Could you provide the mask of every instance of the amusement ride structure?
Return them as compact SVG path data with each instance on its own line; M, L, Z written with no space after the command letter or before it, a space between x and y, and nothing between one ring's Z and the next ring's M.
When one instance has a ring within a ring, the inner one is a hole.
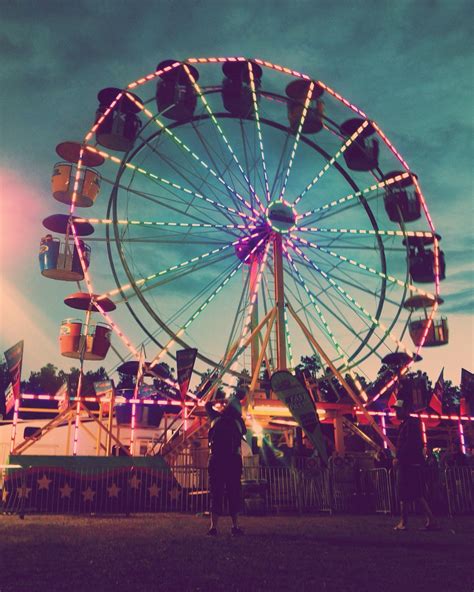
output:
M374 428L374 446L393 447L384 428L390 413L370 413L372 403L387 393L419 358L420 349L448 343L447 319L439 315L441 281L445 276L445 258L418 178L376 122L325 83L300 72L259 59L228 57L162 61L155 71L123 87L101 89L93 123L81 141L60 143L56 150L62 160L53 167L52 196L68 208L43 220L48 233L41 241L40 272L49 279L78 283L78 291L65 298L65 305L84 313L84 318L63 320L60 334L61 354L80 360L82 374L84 362L104 359L112 347L124 369L137 375L135 391L127 403L131 408L129 441L125 444L113 430L116 391L107 392L108 409L98 417L87 409L79 387L47 429L69 422L74 428L72 451L75 455L81 419L94 417L108 437L100 450L110 455L113 442L134 455L133 435L142 407L170 403L139 395L144 376L159 377L159 363L175 358L176 350L196 348L195 376L209 375L204 400L214 397L219 388L227 393L246 385L245 413L250 426L291 431L296 425L268 385L274 371L294 370L301 356L312 355L320 362L323 377L335 377L348 394L344 404L318 401L318 378L308 378L306 386L315 397L320 420L334 424L336 449L344 451L344 431L359 429L346 419L349 412ZM206 426L198 394L183 393L176 400L182 408L173 421L180 438L154 443L152 450L171 457L205 432ZM377 392L369 395L358 377L375 373L382 362L392 369ZM130 315L143 337L133 344L117 313ZM13 441L12 450L20 454L29 443ZM176 382L161 378L178 392Z

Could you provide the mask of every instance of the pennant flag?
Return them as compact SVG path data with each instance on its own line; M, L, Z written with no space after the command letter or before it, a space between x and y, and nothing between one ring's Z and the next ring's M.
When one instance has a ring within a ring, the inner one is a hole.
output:
M303 430L319 454L323 462L327 465L328 459L327 452L315 404L307 390L302 385L297 378L287 371L276 371L271 378L271 387L278 397L289 409L293 417Z
M101 380L93 383L94 390L96 395L99 399L111 399L114 393L114 384L113 380ZM108 413L110 405L110 400L102 404L103 405L102 409L104 413Z
M5 414L7 413L13 408L14 404L14 397L13 388L11 383L9 383L4 393Z
M11 382L12 392L8 397L6 395L6 414L14 407L14 401L20 397L21 379L21 372L23 356L23 349L24 341L22 340L4 352L5 358L6 360Z
M429 406L435 413L442 414L443 408L442 402L445 388L444 377L444 367L443 367L435 385L433 391L430 401Z
M143 384L139 386L138 395L139 399L149 398L155 395L157 391L153 385Z
M177 375L178 383L182 401L184 401L189 388L190 381L194 366L198 350L194 348L189 348L176 351Z
M69 405L69 400L70 396L69 389L69 376L66 382L64 382L54 395L57 397L62 397L62 399L58 400L58 412L62 412L66 410Z
M145 354L143 346L140 352L140 354L135 384L134 393L134 398L137 398L140 386L141 386L146 369Z
M461 406L460 413L464 415L465 414L474 414L474 374L467 370L462 367L461 374Z

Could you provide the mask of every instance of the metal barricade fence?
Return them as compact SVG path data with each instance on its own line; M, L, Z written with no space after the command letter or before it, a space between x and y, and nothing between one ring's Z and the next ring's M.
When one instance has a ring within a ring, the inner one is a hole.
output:
M59 467L33 467L7 471L2 492L2 511L21 514L29 513L47 513L64 514L93 513L126 514L142 512L179 512L202 513L210 510L210 495L207 469L188 464L162 469L140 467L124 468L67 470ZM353 466L323 468L268 467L255 465L244 466L243 477L244 481L243 494L254 500L244 505L244 510L251 512L252 508L260 513L297 512L340 512L391 513L398 512L398 502L393 472L382 468L361 470ZM470 467L452 467L431 476L430 486L438 489L427 498L447 501L434 511L440 513L447 510L451 514L474 513L474 469Z
M445 483L447 495L448 509L450 515L474 513L474 467L463 466L457 467L449 467L445 469Z

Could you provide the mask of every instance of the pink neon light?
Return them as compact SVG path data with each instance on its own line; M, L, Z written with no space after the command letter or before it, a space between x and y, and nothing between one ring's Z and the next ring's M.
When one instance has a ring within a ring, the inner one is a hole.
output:
M367 119L367 115L355 105L351 103L341 95L332 89L324 83L318 79L317 84L319 85L330 94L345 105L365 119Z
M426 424L425 423L422 419L421 421L422 435L422 437L424 448L427 448L428 441L427 438Z
M11 439L10 448L10 453L14 452L13 451L16 438L16 434L20 402L21 396L20 394L20 398L15 399L14 407L14 411L12 425Z
M386 426L386 422L384 414L380 416L382 431L385 437L387 436ZM383 445L385 449L388 449L388 445L386 441L387 440L384 440Z
M77 456L78 442L79 420L80 416L80 407L81 403L80 398L77 402L75 416L74 434L73 451L73 456Z
M378 133L384 142L391 151L401 163L407 171L411 169L406 162L395 148L388 139L376 122L372 121L372 124L374 128Z
M153 73L147 75L131 83L127 87L128 89L135 88L157 77L166 72L170 71L180 65L180 62L176 62L160 70L158 70Z
M463 454L466 454L466 446L463 426L460 420L459 420L458 424L459 436L461 448Z

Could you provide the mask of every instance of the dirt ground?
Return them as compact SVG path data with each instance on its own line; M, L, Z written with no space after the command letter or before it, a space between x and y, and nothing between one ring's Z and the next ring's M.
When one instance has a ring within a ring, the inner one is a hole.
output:
M424 532L417 530L422 524L421 518L415 516L407 532L393 532L394 518L385 516L274 516L241 518L245 534L242 538L231 538L228 518L223 518L218 538L206 537L207 518L192 515L174 514L142 514L129 517L73 516L26 516L23 521L16 516L0 516L0 592L151 591L284 591L385 592L474 592L474 516L441 520L442 531Z

